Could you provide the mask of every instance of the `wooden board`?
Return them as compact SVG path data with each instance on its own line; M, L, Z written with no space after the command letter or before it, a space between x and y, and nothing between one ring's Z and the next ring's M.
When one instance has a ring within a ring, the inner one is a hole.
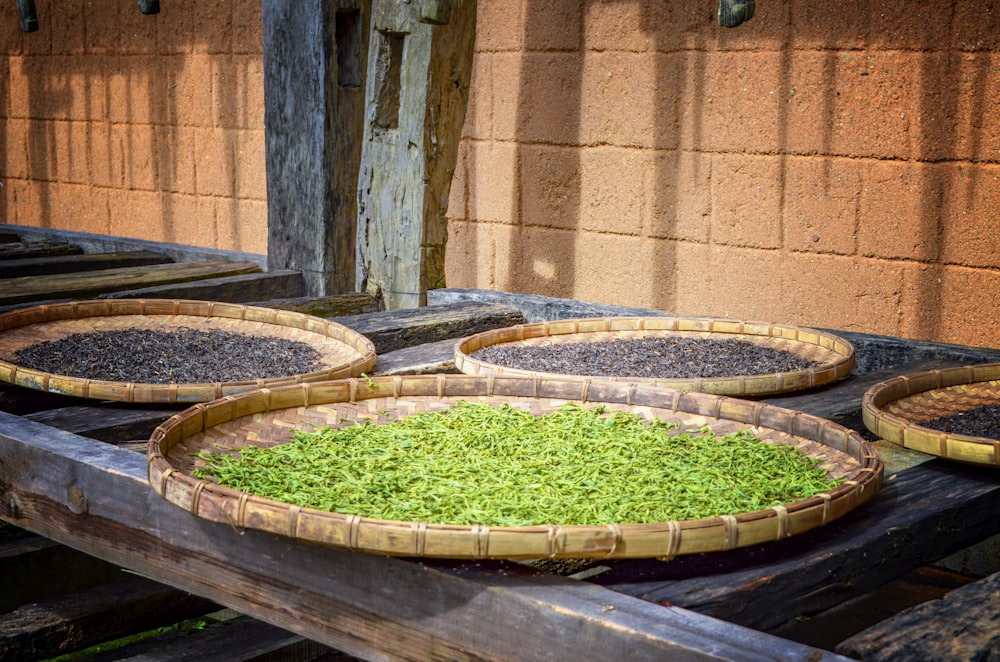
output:
M0 279L79 272L169 263L173 261L164 255L149 251L135 251L105 254L91 254L0 260Z
M73 298L80 299L95 297L107 292L136 289L156 285L185 282L210 277L217 277L249 273L259 271L259 265L248 262L201 261L115 269L86 273L57 274L48 276L11 278L0 280L0 306L45 299Z
M377 312L378 308L375 299L369 295L361 293L349 293L319 297L299 297L270 299L266 301L248 302L253 305L292 311L329 319L338 318L344 316Z
M626 649L635 659L748 660L831 660L844 658L674 607L665 607L571 579L530 573L518 564L433 565L292 542L287 538L205 522L161 499L148 487L144 457L0 412L0 518L184 590L188 590L265 621L346 652L368 658L476 660L527 659L615 659ZM46 472L34 469L44 463Z
M407 347L449 339L460 338L485 330L505 327L523 322L523 317L519 311L510 307L475 303L461 303L425 307L416 309L348 316L337 318L338 322L366 336L375 344L377 353L389 352Z
M252 273L204 279L118 291L100 295L98 298L150 298L191 299L237 303L248 303L255 300L300 296L304 290L302 274L297 271L282 270L262 273Z
M63 242L34 241L28 242L14 242L0 244L0 260L4 260L47 257L52 256L78 255L83 253L83 249L79 245Z
M896 660L948 660L952 662L976 662L982 660L996 660L1000 654L1000 604L997 599L1000 594L1000 572L952 591L940 600L934 600L910 608L840 643L836 649L844 654L871 662L888 662Z

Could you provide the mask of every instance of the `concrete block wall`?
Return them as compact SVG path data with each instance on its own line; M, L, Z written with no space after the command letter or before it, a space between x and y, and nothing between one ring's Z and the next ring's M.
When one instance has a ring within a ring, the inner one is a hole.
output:
M35 0L41 29L32 33L21 32L15 3L8 3L0 22L0 222L74 230L266 254L266 189L264 154L262 48L259 0L163 0L159 15L142 15L134 0Z
M1000 200L1000 9L979 1L758 0L756 18L734 30L716 26L716 0L480 0L473 86L449 208L448 286L507 290L670 310L679 314L729 316L1000 348L1000 239L996 230ZM132 0L36 0L42 30L20 33L14 4L0 20L0 221L265 253L267 236L260 0L163 0L160 15L143 17Z
M714 21L715 2L534 0L482 1L470 110L450 204L448 283L666 309L677 313L775 321L984 346L1000 346L1000 234L996 230L1000 216L1000 69L1000 6L966 0L951 2L759 0L755 19L734 30L719 28Z

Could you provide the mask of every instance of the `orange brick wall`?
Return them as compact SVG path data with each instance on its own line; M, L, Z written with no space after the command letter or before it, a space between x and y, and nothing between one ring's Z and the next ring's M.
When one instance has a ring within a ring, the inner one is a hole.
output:
M448 283L666 309L680 314L706 314L871 332L994 347L1000 344L1000 6L969 0L934 3L858 0L758 0L756 18L734 30L717 27L714 0L673 1L481 0L473 91L451 203Z
M0 114L4 118L0 133L0 222L64 229L260 253L266 253L266 188L264 155L262 50L260 0L163 0L161 14L144 17L133 0L36 0L40 31L21 33L15 3L9 2L0 20Z
M711 314L1000 347L1000 235L994 231L1000 203L1000 9L974 0L934 3L862 0L758 0L756 18L733 30L715 24L716 0L481 0L472 93L449 209L448 286L509 290L665 309L683 314ZM260 0L163 0L161 15L141 16L132 0L36 1L43 30L21 34L13 3L0 27L0 221L265 253L266 229Z

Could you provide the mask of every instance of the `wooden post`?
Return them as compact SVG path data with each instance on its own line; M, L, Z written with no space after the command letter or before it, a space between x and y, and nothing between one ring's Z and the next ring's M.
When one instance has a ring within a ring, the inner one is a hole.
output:
M303 2L299 0L263 0L262 9L264 59L266 154L268 200L268 268L272 270L291 269L302 271L308 296L321 296L355 291L356 195L364 111L364 95L371 0L338 0L331 2Z
M381 300L387 310L425 306L427 289L444 287L444 253L447 234L445 212L467 105L475 32L476 0L373 0L364 131L358 190L357 287Z

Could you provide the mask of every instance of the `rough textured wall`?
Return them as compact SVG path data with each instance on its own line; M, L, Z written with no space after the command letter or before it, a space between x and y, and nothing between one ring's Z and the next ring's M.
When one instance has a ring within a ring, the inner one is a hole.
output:
M471 106L451 200L448 283L661 308L684 314L708 314L846 329L1000 347L1000 233L994 231L1000 211L1000 7L976 1L758 0L756 18L732 31L715 25L715 0L494 0L482 2Z
M661 308L684 314L711 314L863 331L1000 347L1000 237L994 230L1000 207L1000 8L974 0L757 0L757 16L736 30L716 26L716 0L481 0L473 90L451 199L447 272L449 286L491 288ZM0 25L0 111L0 222L28 224L264 253L266 238L260 3L252 0L163 0L161 15L141 16L133 0L36 0L43 29L21 34L13 2Z
M259 0L163 0L161 14L142 16L134 0L36 1L40 30L22 34L15 3L7 2L0 23L0 81L0 222L66 229L260 253L266 253L266 187L264 161L262 53Z

